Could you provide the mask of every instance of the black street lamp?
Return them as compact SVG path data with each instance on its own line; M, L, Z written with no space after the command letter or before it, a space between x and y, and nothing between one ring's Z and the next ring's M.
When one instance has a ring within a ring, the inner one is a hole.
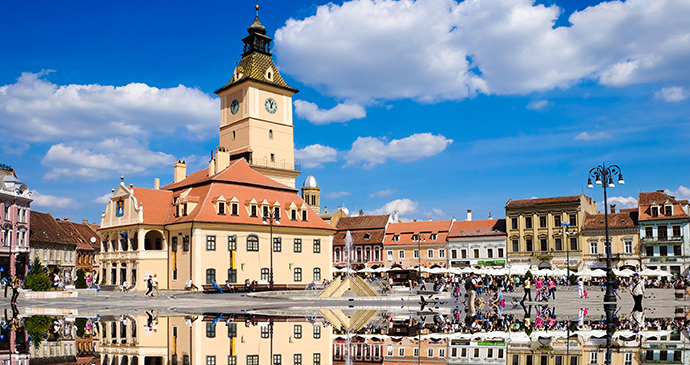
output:
M566 278L569 286L570 283L570 262L569 258L570 242L570 235L577 233L577 227L570 227L570 222L562 222L561 225L563 229L563 242L562 244L566 245L566 258L567 276Z
M608 212L607 193L607 187L611 188L615 187L613 180L613 175L618 175L618 184L624 184L622 173L617 165L606 166L604 163L590 170L587 187L593 189L592 178L594 178L597 185L602 185L604 194L605 230L605 242L607 266L606 268L607 274L606 289L606 293L604 297L604 307L606 314L607 332L610 336L613 332L615 324L614 315L616 308L616 297L614 291L614 284L612 266L612 246L609 237Z
M270 245L270 265L269 280L269 284L271 291L273 288L274 281L273 258L273 253L275 249L275 243L272 236L272 230L275 220L275 224L280 224L279 218L280 218L278 214L272 213L267 209L264 213L262 224L269 224L270 228L269 235ZM278 213L278 211L275 212Z

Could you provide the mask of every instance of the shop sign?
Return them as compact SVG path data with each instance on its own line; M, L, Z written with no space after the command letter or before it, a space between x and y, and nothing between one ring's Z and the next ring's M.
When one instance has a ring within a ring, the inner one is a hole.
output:
M555 259L551 261L555 264L564 264L565 262L565 260L563 259Z
M478 342L478 346L483 346L492 347L496 346L503 347L507 346L505 342Z

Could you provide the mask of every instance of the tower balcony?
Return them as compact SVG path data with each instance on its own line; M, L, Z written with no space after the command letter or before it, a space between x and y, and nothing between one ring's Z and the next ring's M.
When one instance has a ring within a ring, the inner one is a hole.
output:
M284 161L270 161L266 159L260 159L248 158L248 163L251 167L266 168L288 171L294 171L301 172L301 164L296 160L294 164L290 164Z

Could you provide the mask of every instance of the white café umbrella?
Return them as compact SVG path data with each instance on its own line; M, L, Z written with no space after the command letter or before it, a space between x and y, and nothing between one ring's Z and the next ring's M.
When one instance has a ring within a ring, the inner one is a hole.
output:
M370 273L375 272L375 270L371 268L368 267L358 270L358 272L363 273Z
M599 269L597 269L592 271L592 276L597 277L602 277L606 276L606 271Z
M389 269L385 267L380 267L378 268L373 270L373 272L382 273L380 272L385 272L389 271Z
M588 268L585 269L574 274L579 277L583 277L585 276L590 277L595 276L592 274L594 274L592 270Z
M659 269L655 269L657 270L653 270L654 272L658 274L658 276L665 276L669 277L674 275L672 273Z
M657 272L648 268L646 268L640 272L639 273L640 276L659 276Z
M613 269L613 272L616 276L621 277L628 277L632 276L633 272L631 270L627 269L623 270Z

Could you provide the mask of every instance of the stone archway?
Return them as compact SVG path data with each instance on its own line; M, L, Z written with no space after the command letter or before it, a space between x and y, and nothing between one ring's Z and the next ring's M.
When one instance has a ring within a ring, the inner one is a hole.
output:
M163 250L163 236L161 232L155 230L151 230L145 234L144 243L144 250Z

